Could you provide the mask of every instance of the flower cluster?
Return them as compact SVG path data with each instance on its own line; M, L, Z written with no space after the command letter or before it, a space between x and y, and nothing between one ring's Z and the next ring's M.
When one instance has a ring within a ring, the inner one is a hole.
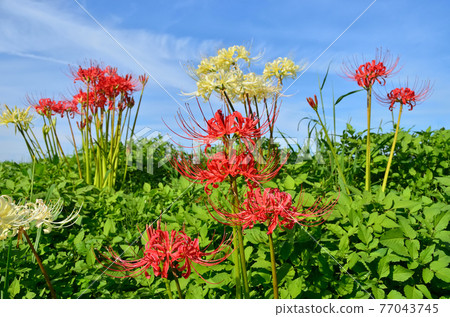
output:
M281 80L286 77L290 77L295 78L297 73L301 68L292 61L286 58L279 58L270 63L267 63L263 75L258 75L252 72L244 73L241 68L240 60L250 65L251 61L259 58L249 58L250 54L246 48L242 46L234 46L227 49L222 49L218 51L217 55L202 59L196 70L192 71L197 81L197 91L187 95L201 96L205 101L209 100L212 93L216 91L223 100L227 99L232 102L237 101L245 103L249 101L259 101L270 98L279 93L280 89L279 85L275 85L272 80L274 78Z
M29 113L30 107L25 109L21 109L16 106L12 110L6 105L4 105L5 109L2 112L0 116L0 125L4 125L8 126L8 124L13 124L17 129L17 125L23 128L21 129L27 130L29 127L33 119L33 115Z
M211 194L210 184L214 188L218 188L218 183L234 179L240 176L244 177L249 187L255 187L261 183L266 182L275 177L285 162L285 160L281 162L277 156L273 155L263 164L257 164L255 158L248 150L240 153L233 149L231 153L223 152L217 152L207 159L206 163L200 164L195 164L192 157L180 155L176 158L172 160L172 164L180 174L189 179L205 184L205 191L208 195Z
M35 203L15 204L9 196L3 195L0 198L0 240L4 240L10 236L15 236L21 227L26 230L33 224L37 227L44 225L44 233L49 233L54 225L59 228L72 225L77 219L81 209L72 211L70 215L63 220L55 221L62 211L62 203L58 202L53 205L46 205L41 199L37 199Z
M373 86L376 82L383 86L386 79L396 73L395 67L396 68L398 64L399 58L393 60L388 50L383 53L382 50L378 50L377 53L376 58L369 62L364 63L360 64L355 61L352 63L343 64L343 71L346 77L351 80L356 81L359 86L367 90Z
M381 97L377 95L378 100L383 103L389 105L389 110L393 110L396 103L399 103L403 105L408 105L410 111L415 107L418 102L420 102L429 97L430 93L430 85L428 82L424 84L419 88L413 88L413 89L406 87L396 88L390 91L385 97Z
M230 241L226 241L224 236L219 246L215 250L207 252L208 245L203 251L200 247L198 238L192 240L183 230L179 231L172 230L168 231L146 226L145 235L145 246L140 257L133 260L124 260L109 247L109 255L101 254L97 259L109 270L115 272L121 272L125 274L124 276L112 276L121 278L128 277L134 277L144 273L147 279L151 277L150 268L155 276L160 276L167 279L170 272L176 276L179 274L185 278L189 277L193 268L195 272L194 263L204 266L210 266L218 264L227 259L231 253L228 249ZM221 252L225 254L221 257L215 258ZM210 257L210 259L205 259L205 257Z
M202 112L205 126L193 119L194 116L189 106L185 108L190 116L187 120L179 111L177 121L185 135L181 135L171 129L172 132L185 139L195 142L200 145L206 145L205 152L216 140L221 140L225 143L229 143L234 139L239 139L249 146L250 144L255 145L254 140L259 138L266 133L269 127L270 120L262 120L254 114L246 117L237 111L225 116L223 112L219 108L211 119L207 119ZM269 116L276 119L278 113L273 113L273 109L269 111Z
M228 224L241 226L243 230L247 228L251 228L257 223L267 223L268 227L267 234L272 234L276 227L287 229L292 229L296 223L306 226L313 226L321 224L326 219L324 218L332 209L338 200L335 200L322 207L318 207L321 201L319 198L310 208L303 208L300 203L294 205L290 194L283 192L276 188L268 188L262 189L256 188L247 192L246 197L241 206L238 206L238 213L233 213L227 212L211 203L214 210L224 219L229 222Z
M36 112L41 115L48 117L48 118L52 116L57 114L61 115L61 119L66 113L73 118L75 114L79 114L80 113L77 107L77 104L70 101L56 101L49 98L41 98L38 103L33 106Z
M124 76L120 76L115 68L108 66L104 68L98 65L92 65L86 68L79 67L77 71L73 71L74 82L80 82L84 84L83 88L79 89L78 93L73 96L72 103L76 105L79 104L83 107L89 106L92 112L96 112L99 110L105 110L106 106L110 110L120 110L134 105L134 100L131 94L138 90L138 81L134 80L132 75L128 74Z
M291 60L285 57L283 58L280 57L272 62L266 64L263 73L264 78L268 79L275 78L281 81L283 78L290 77L294 79L299 71L300 71L304 68L296 64Z

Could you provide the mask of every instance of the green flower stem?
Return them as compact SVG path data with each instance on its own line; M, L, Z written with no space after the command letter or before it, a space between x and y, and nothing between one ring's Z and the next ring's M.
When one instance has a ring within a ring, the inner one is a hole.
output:
M82 175L80 162L77 148L71 123L69 119L68 115L67 113L67 118L71 132L72 137L74 144L75 151L77 163L79 174L80 179L82 179Z
M11 254L12 244L12 238L10 238L9 241L7 257L6 267L4 284L3 291L1 295L1 299L8 298L9 298L8 290L9 286L8 280L9 276L9 270Z
M33 150L28 142L28 141L24 133L20 127L18 128L20 129L18 129L25 141L27 146L27 148L29 152L31 159L34 160L35 155Z
M371 146L370 137L371 115L371 104L372 86L368 86L370 87L367 90L367 135L366 156L366 161L365 182L365 189L366 191L370 191L371 181L371 166L370 168L371 162Z
M54 299L56 299L56 294L54 289L52 285L49 277L43 265L41 260L34 247L30 240L30 239L26 231L22 228L21 227L21 231L25 237L37 261L42 273L43 273L44 277L49 288L51 293L51 297Z
M243 242L242 229L241 227L237 227L238 240L239 246L239 250L241 266L241 272L243 280L244 288L244 298L249 298L249 288L247 272L246 265L245 255Z
M386 169L382 186L382 192L384 192L386 188L388 177L392 161L398 134L400 123L401 116L402 112L403 104L400 103L400 106L398 119L395 132L394 138L391 150Z
M174 278L177 289L178 295L179 295L179 299L183 299L184 298L182 293L178 278L174 273Z
M238 226L236 231L238 238L239 251L241 267L241 273L244 286L244 298L249 298L249 288L247 272L245 256L243 240L242 231L242 227ZM237 187L236 180L235 178L232 178L231 184L231 188L233 193L234 199L233 208L235 213L237 213L237 209L239 205L239 200Z
M344 183L347 194L350 195L350 192L347 186L347 183L344 175L339 163L334 147L328 134L326 127L323 122L318 112L317 108L315 109L314 109L316 113L318 118L326 137L326 139L331 151L337 167L339 175L341 176L342 180Z
M277 272L276 271L276 263L274 250L273 239L272 234L269 234L269 243L271 262L272 280L274 296L274 299L278 299L279 298L278 291Z
M235 274L236 294L236 299L241 299L242 297L241 291L240 262L238 251L239 250L238 233L237 235L238 228L234 227L233 228L233 240L234 248L233 257L233 261L235 265Z
M170 283L168 279L166 278L164 278L164 280L166 287L167 292L169 299L173 299L173 297L170 287Z

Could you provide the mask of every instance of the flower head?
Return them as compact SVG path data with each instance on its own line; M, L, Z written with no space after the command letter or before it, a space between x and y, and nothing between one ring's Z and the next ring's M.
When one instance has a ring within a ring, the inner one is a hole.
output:
M400 103L401 105L405 105L409 106L410 111L419 103L423 101L430 96L431 92L430 82L423 82L419 87L415 84L413 88L408 88L406 83L405 87L397 88L392 90L384 96L376 95L377 99L382 103L389 105L389 110L393 110L396 103Z
M17 106L14 107L14 109L10 109L7 105L4 105L5 109L6 110L3 110L0 116L0 125L6 125L6 126L11 123L15 125L15 127L19 126L24 129L27 130L29 127L33 119L33 115L29 114L30 107L23 109L17 108Z
M72 70L72 75L75 82L80 82L84 84L83 88L79 88L79 93L72 97L72 102L74 105L81 104L82 108L90 107L93 112L100 110L104 110L106 106L111 110L121 110L134 105L134 100L131 94L138 90L139 81L143 87L148 81L148 76L141 76L138 81L129 74L122 76L117 73L117 69L110 66L102 67L96 63L91 63L90 67L84 68L80 66L77 70Z
M376 82L383 86L385 85L386 79L397 72L395 69L397 67L399 59L398 56L394 61L392 58L388 50L384 52L378 48L375 59L368 62L359 63L355 59L353 62L343 63L342 70L346 78L357 82L358 85L366 90L372 87Z
M41 98L38 102L33 105L34 108L37 113L46 117L50 117L59 114L62 118L66 114L71 115L72 119L77 112L79 115L79 111L77 107L77 103L70 101L56 101L52 99L48 98Z
M245 117L240 112L236 111L229 115L225 115L222 110L217 110L213 117L209 119L205 117L200 105L198 105L203 117L203 124L195 119L194 115L189 106L185 107L188 113L187 119L180 111L177 115L177 123L186 135L181 135L169 128L172 132L184 139L194 141L200 145L206 145L205 152L216 140L222 140L226 144L228 140L235 139L239 139L243 141L245 145L249 146L250 144L255 145L254 139L259 138L267 132L270 124L271 120L276 120L278 113L273 113L273 108L269 110L269 119L265 118L264 120L258 119L255 114Z
M15 236L17 233L20 227L28 227L32 217L25 205L17 205L13 202L11 197L4 195L0 196L0 240L7 239L8 235Z
M191 180L205 184L205 192L209 195L211 192L210 184L214 188L218 188L218 183L224 182L227 178L236 178L240 176L244 177L250 187L255 187L257 184L266 182L275 177L286 161L287 157L280 163L279 157L274 153L266 160L265 164L258 164L253 156L248 150L238 153L234 150L230 153L220 152L216 153L205 162L207 163L193 164L193 157L184 156L180 155L171 161L176 170L185 177Z
M74 210L70 215L63 220L55 221L62 211L62 203L59 202L53 205L46 205L42 200L38 199L33 203L15 204L9 196L4 195L0 197L0 240L6 239L11 232L11 236L15 236L20 228L28 229L33 224L38 227L45 225L44 233L49 233L54 225L58 227L58 228L70 226L75 222L80 212L81 208L77 211Z
M37 199L35 204L28 204L31 211L32 220L38 228L43 225L45 226L44 233L49 233L53 227L61 228L70 226L74 224L78 218L81 208L77 210L75 208L65 219L57 221L56 220L61 213L63 208L63 204L62 201L59 201L54 204L45 204L42 199Z
M310 97L306 98L307 101L310 106L316 111L317 111L318 104L318 100L316 95L314 95L314 99Z
M272 62L267 63L263 72L263 76L267 79L274 78L281 80L287 77L295 78L298 72L304 68L297 65L291 60L285 57L283 58L279 57Z
M189 277L194 268L193 263L205 266L210 266L218 264L227 259L231 252L226 253L221 257L215 258L216 255L226 250L229 246L231 240L225 241L225 236L217 249L207 252L206 249L200 249L198 238L192 240L183 230L177 231L173 230L169 231L146 226L144 239L146 240L144 248L141 256L136 255L137 259L129 260L124 260L110 248L108 250L110 255L100 254L99 262L111 271L126 273L124 276L113 276L118 278L130 277L134 277L144 273L147 279L151 277L150 269L152 269L154 275L168 278L170 272L177 276L180 274L185 278ZM208 261L205 257L211 257ZM103 263L106 259L107 264Z
M305 226L313 226L321 224L325 220L325 216L332 210L338 199L324 206L319 206L322 199L318 199L310 208L303 208L300 203L294 205L290 194L283 192L276 188L268 188L262 189L256 188L247 192L245 199L239 208L239 213L231 213L226 211L211 204L214 210L223 218L229 221L229 224L242 226L242 229L251 228L257 223L266 223L268 227L267 235L273 233L277 226L286 229L292 229L296 223Z

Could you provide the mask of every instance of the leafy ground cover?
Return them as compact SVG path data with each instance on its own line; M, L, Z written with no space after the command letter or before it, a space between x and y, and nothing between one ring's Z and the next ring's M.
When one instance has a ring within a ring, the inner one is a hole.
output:
M386 192L380 190L394 133L372 133L372 191L364 191L366 136L349 126L334 144L337 156L344 169L350 193L340 190L336 183L336 173L327 141L319 136L317 153L310 153L305 149L293 148L288 163L274 179L264 185L288 192L307 207L313 203L314 197L339 198L332 212L323 225L311 228L295 226L293 230L275 231L273 236L278 269L277 274L280 298L450 298L450 233L449 228L450 168L450 130L400 131ZM67 157L72 168L69 174L55 164L44 161L33 164L8 162L0 162L0 194L12 196L16 201L42 199L49 201L62 200L66 211L83 206L76 225L44 234L37 228L30 229L29 233L49 275L58 298L168 298L163 279L139 277L118 279L102 273L106 269L97 262L95 250L103 250L107 245L132 257L141 244L139 230L152 223L160 216L167 229L181 229L184 225L186 233L193 237L198 236L202 247L220 242L222 234L231 230L214 220L203 201L206 196L203 185L191 183L177 173L169 163L154 169L154 175L131 166L123 180L124 169L119 169L116 189L95 187L78 178L76 157ZM14 241L10 250L9 279L5 279L10 239L0 241L1 288L7 283L7 292L2 296L13 298L48 298L50 293L27 244ZM244 230L244 244L251 298L271 298L273 294L270 256L266 231L261 225ZM204 279L195 274L178 280L186 298L234 298L235 283L229 272L233 269L233 262L228 260L212 267L194 266ZM156 152L155 161L163 158L165 151ZM171 289L176 290L176 284L172 280Z

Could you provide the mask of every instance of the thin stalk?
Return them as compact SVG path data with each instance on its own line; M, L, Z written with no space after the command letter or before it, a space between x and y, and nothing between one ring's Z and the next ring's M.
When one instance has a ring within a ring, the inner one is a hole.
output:
M366 156L366 160L365 181L365 189L366 191L370 191L371 181L371 147L370 149L371 144L370 137L371 115L371 104L372 86L369 86L369 89L367 89L367 135Z
M227 102L227 106L228 104L229 106L234 113L235 111L235 110L232 103L225 90L223 90L223 93L226 98ZM229 112L230 114L232 113L229 108Z
M77 148L71 123L67 114L67 118L71 132L72 137L74 144L75 151L77 162L79 174L80 179L82 179L81 165L80 162Z
M26 144L30 155L32 159L36 156L35 155L24 134L21 128L18 129L19 131L22 135Z
M237 230L239 249L240 260L241 266L241 273L243 281L244 287L244 298L248 298L249 296L249 288L247 272L245 256L244 247L243 243L242 228L238 225L236 232ZM237 209L239 205L239 199L237 189L236 179L232 177L231 186L234 198L233 207L235 213L237 212L236 208Z
M170 283L168 279L166 278L164 278L164 280L166 287L167 292L169 299L173 299L173 297L170 287Z
M269 234L269 243L271 262L272 280L274 296L274 299L278 299L279 298L278 291L278 286L276 268L276 263L274 250L273 239L272 234Z
M33 145L38 155L39 159L45 158L45 155L41 147L34 134L33 129L29 128L31 129L25 129L24 130L29 139ZM34 139L29 135L28 130L31 132ZM42 153L42 157L41 155Z
M175 284L176 284L177 290L179 297L179 299L183 299L184 298L182 293L178 278L175 274L174 276Z
M240 267L240 263L238 251L239 245L237 234L238 228L234 227L233 228L233 240L234 248L233 257L233 261L235 265L235 274L236 294L236 299L242 299L241 288Z
M392 161L398 134L400 123L401 116L402 112L403 104L400 103L400 106L398 119L395 132L394 138L391 150L386 169L382 186L382 192L384 192L386 188L388 176L390 169Z
M348 188L347 187L347 183L344 175L342 171L333 145L329 137L326 127L323 122L316 108L315 111L318 117L320 123L324 131L325 136L328 144L332 153L334 160L335 160L338 171L344 183L347 194L351 195L350 194L350 192Z
M12 238L10 238L9 241L7 257L6 267L4 285L2 294L1 299L8 298L9 298L8 290L9 286L8 284L9 272L10 261L12 245Z
M21 229L21 230L25 237L34 255L43 274L47 284L50 290L52 298L55 299L56 299L56 294L54 289L52 285L49 277L43 265L41 260L34 247L30 240L30 239L26 231L22 228Z

